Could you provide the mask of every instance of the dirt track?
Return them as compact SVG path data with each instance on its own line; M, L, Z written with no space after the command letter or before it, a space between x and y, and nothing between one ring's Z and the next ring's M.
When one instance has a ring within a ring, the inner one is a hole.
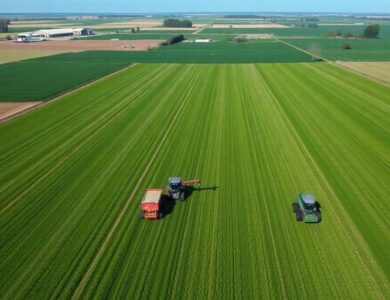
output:
M161 41L159 40L134 40L130 41L122 40L60 40L56 41L35 42L27 43L17 43L13 41L6 41L0 42L0 51L5 50L11 51L16 50L44 50L51 51L72 52L85 51L98 50L139 51L146 50L149 48L154 48L158 46Z
M11 118L24 112L34 107L38 106L43 102L18 102L20 103L14 102L0 102L0 123Z
M266 23L262 24L215 24L210 27L211 28L231 28L244 29L248 29L255 28L253 29L260 28L258 29L275 28L288 28L288 26L280 24L270 23Z

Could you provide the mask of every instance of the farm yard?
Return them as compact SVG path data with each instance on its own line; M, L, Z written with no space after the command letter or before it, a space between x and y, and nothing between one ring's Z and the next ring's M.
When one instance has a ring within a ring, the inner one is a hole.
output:
M390 87L354 74L327 63L271 64L139 64L13 120L0 125L0 295L5 299L42 298L160 297L183 298L290 298L295 299L324 298L386 299L390 297L390 269L387 252L390 247L389 222L389 161L388 150ZM201 178L203 190L193 192L185 202L170 203L164 219L154 222L139 220L139 204L147 187L163 187L171 175ZM290 207L298 192L311 192L318 198L323 216L322 223L312 226L297 223Z

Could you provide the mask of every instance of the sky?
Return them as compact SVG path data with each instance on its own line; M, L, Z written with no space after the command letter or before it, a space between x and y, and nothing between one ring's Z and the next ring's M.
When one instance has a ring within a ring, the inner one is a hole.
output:
M81 13L147 13L170 12L343 12L366 13L372 12L379 13L390 13L390 0L375 0L371 1L363 0L237 0L233 1L227 0L18 0L10 1L0 0L3 4L0 5L0 13L15 13L22 12L33 13L37 12L64 13L76 12Z

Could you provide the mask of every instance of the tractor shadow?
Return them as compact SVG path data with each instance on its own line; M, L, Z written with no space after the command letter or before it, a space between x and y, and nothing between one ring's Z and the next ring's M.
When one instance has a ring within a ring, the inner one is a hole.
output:
M176 202L175 200L171 199L168 195L164 194L163 193L161 200L161 211L163 214L163 218L165 218L165 217L173 212Z
M185 187L185 197L184 201L171 199L165 192L162 196L161 203L161 211L163 214L163 218L164 218L173 212L175 206L177 201L184 202L190 199L192 195L192 194L197 191L198 192L210 190L216 191L217 188L218 190L218 186L206 187L202 187L196 188L192 186L189 186Z

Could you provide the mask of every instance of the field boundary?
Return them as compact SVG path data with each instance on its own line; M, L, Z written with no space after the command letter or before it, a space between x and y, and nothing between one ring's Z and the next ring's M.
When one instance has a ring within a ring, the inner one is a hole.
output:
M350 68L346 66L339 63L338 62L338 61L333 61L313 53L307 50L305 50L299 47L282 40L276 37L274 37L274 39L297 50L305 53L311 56L315 57L335 66L345 71L347 71L351 73L356 74L369 80L375 81L376 82L385 86L389 86L390 85L386 81L382 81L379 79L369 75ZM344 61L340 61L339 62L343 62Z
M19 112L5 118L0 118L0 125L23 115L33 110L43 107L59 100L60 100L65 97L73 94L83 89L93 85L94 84L116 75L127 70L132 67L137 65L139 63L132 63L129 65L124 67L119 70L115 71L104 76L91 81L89 81L74 88L69 90L67 90L60 94L53 97L46 101L36 101L37 105L31 107Z
M44 102L41 101L38 101L34 102L25 102L30 104L30 105L20 109L14 109L9 112L5 112L4 114L0 115L0 124L6 122L6 121L15 117L19 115L21 115L28 111L33 109L39 106ZM17 104L21 104L24 102L14 102L10 101L12 102L0 102L0 107L1 105L1 104L10 103L17 105Z
M318 59L320 59L326 62L332 63L333 62L325 58L311 52L303 49L294 45L284 41L276 37L274 37L275 40L282 43L299 51L309 55Z
M143 182L145 177L151 168L163 145L168 138L172 129L175 124L177 119L187 103L193 89L194 89L195 85L199 78L203 68L201 68L195 76L193 83L188 91L181 104L170 123L170 124L147 165L142 173L133 190L129 197L122 208L118 216L115 220L108 233L101 247L100 247L88 268L85 274L82 278L79 284L70 299L80 299L84 290L97 266L100 260L112 239L115 232L122 220L130 204L138 190Z
M342 64L344 61L335 61L334 64L335 65L341 69L356 74L365 78L371 80L388 87L389 85L390 87L390 83L380 79L368 74L354 69Z

